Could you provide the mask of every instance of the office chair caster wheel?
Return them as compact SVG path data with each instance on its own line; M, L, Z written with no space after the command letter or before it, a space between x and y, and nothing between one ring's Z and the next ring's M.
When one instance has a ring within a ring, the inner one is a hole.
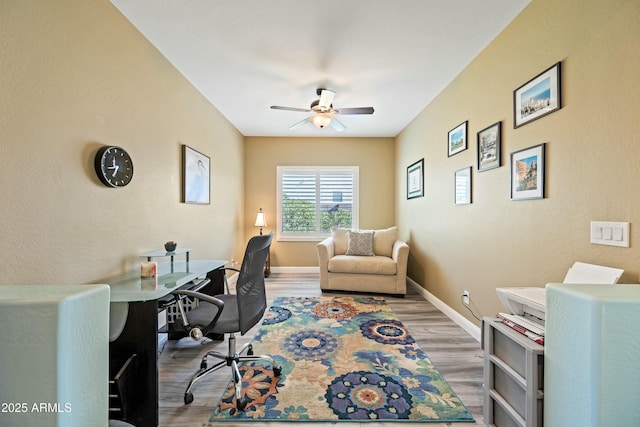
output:
M274 366L273 368L273 372L275 377L280 377L282 370L282 368L277 366Z
M190 393L185 393L184 397L184 401L185 405L187 405L193 402L194 398L193 394L189 392Z
M252 345L249 345L247 351L247 355L250 356L254 354Z
M237 409L240 411L244 411L246 407L250 400L245 396L244 395L241 399L237 400L236 405Z

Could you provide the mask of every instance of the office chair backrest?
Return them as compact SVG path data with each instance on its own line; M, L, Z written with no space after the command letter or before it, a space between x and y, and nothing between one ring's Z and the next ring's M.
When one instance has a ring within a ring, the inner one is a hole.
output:
M262 318L267 305L264 278L264 269L267 256L273 236L273 232L267 235L253 236L248 243L236 285L236 291L238 303L240 330L242 336L257 323Z

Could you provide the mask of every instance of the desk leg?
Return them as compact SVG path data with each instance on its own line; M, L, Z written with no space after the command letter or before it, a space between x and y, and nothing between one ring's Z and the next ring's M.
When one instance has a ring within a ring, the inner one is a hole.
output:
M113 377L132 354L137 354L136 361L136 370L132 373L131 383L127 385L130 391L126 407L128 413L124 414L127 421L138 427L158 427L158 341L157 302L152 300L147 302L135 302L129 303L129 311L127 320L124 330L116 340L110 343L110 376Z
M267 278L269 277L271 273L270 264L270 249L267 254L266 262L265 264L264 277Z

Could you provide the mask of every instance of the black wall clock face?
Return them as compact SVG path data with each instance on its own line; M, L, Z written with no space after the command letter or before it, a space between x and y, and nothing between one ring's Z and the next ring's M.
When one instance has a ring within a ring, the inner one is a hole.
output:
M133 175L133 163L131 157L125 150L120 147L114 146L106 146L99 149L95 158L95 169L98 177L102 183L110 187L121 187L125 186L131 182Z

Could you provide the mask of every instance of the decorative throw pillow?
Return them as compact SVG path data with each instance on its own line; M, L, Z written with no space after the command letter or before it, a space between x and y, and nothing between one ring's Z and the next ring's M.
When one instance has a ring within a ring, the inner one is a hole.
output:
M373 237L374 233L371 231L360 232L351 230L350 232L349 230L348 247L346 255L365 256L374 256L373 247Z
M349 230L344 228L332 228L332 236L334 243L334 255L343 255L346 253L348 246L348 234Z
M374 251L375 255L391 257L394 243L398 238L398 230L397 225L389 228L374 231Z

